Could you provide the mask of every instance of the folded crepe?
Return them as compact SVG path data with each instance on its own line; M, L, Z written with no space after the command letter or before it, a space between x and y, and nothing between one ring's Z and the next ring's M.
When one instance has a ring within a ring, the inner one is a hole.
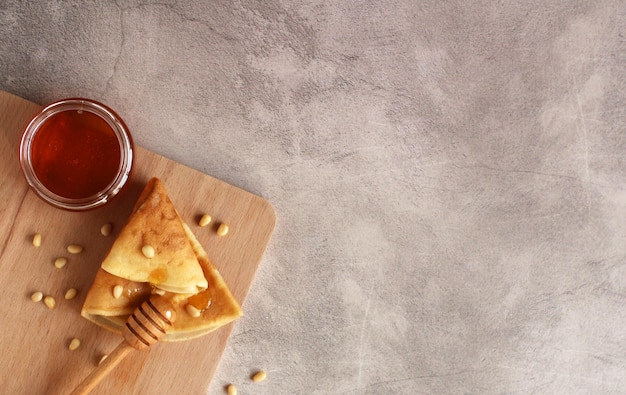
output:
M163 183L158 179L154 178L149 181L139 198L127 223L120 232L98 271L88 292L81 313L83 317L107 329L120 333L129 315L155 292L172 301L177 313L177 320L161 341L174 341L190 339L206 334L234 320L242 315L241 309L220 274L195 236L179 215L169 198ZM154 257L147 257L141 250L147 244L155 250ZM113 291L121 286L121 295Z

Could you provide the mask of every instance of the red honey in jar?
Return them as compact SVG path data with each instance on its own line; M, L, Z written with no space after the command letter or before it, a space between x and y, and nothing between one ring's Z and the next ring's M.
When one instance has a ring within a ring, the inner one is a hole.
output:
M133 161L133 144L129 131L120 117L108 107L92 100L79 98L62 100L48 105L37 114L25 129L20 146L20 162L25 176L29 184L39 197L56 207L72 210L85 210L101 206L117 195L129 179Z

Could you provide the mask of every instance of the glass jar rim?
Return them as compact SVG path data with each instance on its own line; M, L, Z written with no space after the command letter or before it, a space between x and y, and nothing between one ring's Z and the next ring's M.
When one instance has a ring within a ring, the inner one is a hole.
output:
M102 103L86 98L69 98L56 101L45 106L33 117L24 130L20 144L19 153L20 165L27 182L31 188L40 198L54 207L74 211L80 211L87 210L102 206L108 202L119 193L129 180L134 160L134 147L131 135L126 125L119 115ZM52 116L62 112L73 111L87 111L103 119L114 132L120 146L120 165L115 176L104 189L91 196L83 198L68 198L54 193L41 182L35 172L32 162L32 146L33 140L44 123Z

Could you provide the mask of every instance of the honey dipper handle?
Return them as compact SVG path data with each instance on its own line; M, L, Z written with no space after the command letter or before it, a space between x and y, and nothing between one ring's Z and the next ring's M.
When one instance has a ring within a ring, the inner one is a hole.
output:
M135 349L125 341L123 341L116 347L114 351L109 354L107 358L102 361L99 366L90 373L83 381L70 395L83 395L87 394L96 387L101 380L108 375L108 373L116 367L118 363L124 359L127 354Z

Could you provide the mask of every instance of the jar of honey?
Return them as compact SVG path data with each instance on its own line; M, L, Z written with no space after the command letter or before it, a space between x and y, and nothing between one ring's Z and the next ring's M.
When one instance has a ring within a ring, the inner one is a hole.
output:
M134 150L132 138L123 120L111 109L99 102L82 98L73 98L57 101L43 108L25 128L20 145L20 163L25 177L32 190L46 202L58 208L76 211L92 209L104 205L120 192L129 180L134 158Z

